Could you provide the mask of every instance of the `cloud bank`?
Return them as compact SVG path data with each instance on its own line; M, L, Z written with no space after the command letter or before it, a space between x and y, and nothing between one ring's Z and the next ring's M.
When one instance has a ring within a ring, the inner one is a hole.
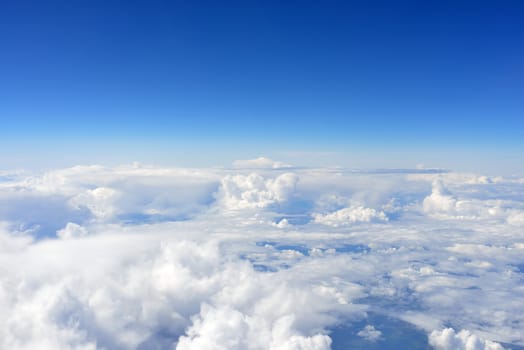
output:
M395 335L388 332L387 319L395 319L408 324L427 340L421 349L499 349L524 347L524 287L522 283L524 271L524 181L520 178L488 178L483 175L411 171L311 169L274 166L266 158L253 163L240 162L232 169L195 169L161 168L136 164L118 167L81 166L38 174L15 172L1 178L0 182L0 349L340 349L349 341L356 349L393 344ZM340 327L348 330L342 339L336 330Z

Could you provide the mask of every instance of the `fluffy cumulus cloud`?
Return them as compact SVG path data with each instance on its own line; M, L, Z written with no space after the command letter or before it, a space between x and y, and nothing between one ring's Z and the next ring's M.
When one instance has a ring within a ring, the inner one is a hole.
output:
M523 223L524 213L521 209L521 203L515 203L515 201L511 201L494 198L490 194L486 193L489 199L483 198L478 198L478 193L471 193L463 198L457 198L445 185L442 179L437 179L433 181L431 194L426 197L423 201L423 209L426 214L442 219L475 220L503 220L509 223L517 226ZM480 184L487 185L493 183L489 181L483 182L469 180L466 184L462 185L471 191L477 191L480 190L470 185L472 184L476 185ZM490 186L483 186L489 189ZM472 197L471 194L477 194ZM499 182L503 180L498 179Z
M221 182L221 186L217 196L220 201L226 208L233 209L244 209L263 208L286 201L292 195L298 181L298 175L291 173L280 174L274 178L265 178L257 173L252 173L248 175L229 175L223 178Z
M451 328L447 328L440 331L433 331L430 335L429 340L430 344L438 350L503 350L504 348L499 344L495 342L483 339L466 330L462 330L457 333Z
M57 231L56 234L59 238L66 239L76 238L84 236L88 235L87 234L87 230L83 227L77 224L73 223L67 223L67 225L62 229Z
M388 220L384 212L375 210L375 209L360 206L354 207L344 208L328 214L313 214L314 222L330 226L336 227L361 222L379 222Z
M117 212L115 203L118 193L115 189L102 187L98 187L94 189L85 191L76 195L69 200L69 204L76 209L86 208L97 218L103 219L113 217Z
M334 303L330 296L319 296L312 291L302 290L292 285L286 285L290 279L283 276L259 275L247 261L223 257L216 243L200 243L163 236L159 247L158 241L142 237L105 236L91 237L84 240L46 242L34 247L20 247L18 251L2 258L4 280L1 301L3 313L0 347L14 349L88 349L101 348L144 349L172 347L178 349L329 349L330 339L319 327L317 332L307 326L316 324L314 319L297 325L294 318L320 316ZM24 261L16 272L8 268ZM313 301L318 305L309 307Z
M183 350L194 349L204 350L219 349L254 349L287 350L326 350L330 348L331 340L327 335L318 334L310 337L297 334L291 329L295 318L291 315L283 316L274 321L270 329L264 329L261 325L260 321L247 316L238 311L227 308L217 309L204 305L200 314L194 321L193 326L187 331L188 335L181 337L177 349ZM266 339L262 337L267 334Z
M415 349L499 349L524 347L522 328L524 321L524 236L522 232L524 205L524 183L520 179L420 170L389 171L293 168L263 158L235 163L234 169L195 169L163 168L136 164L121 167L81 166L38 174L14 171L0 179L0 349L193 349L292 350L363 349L383 344Z

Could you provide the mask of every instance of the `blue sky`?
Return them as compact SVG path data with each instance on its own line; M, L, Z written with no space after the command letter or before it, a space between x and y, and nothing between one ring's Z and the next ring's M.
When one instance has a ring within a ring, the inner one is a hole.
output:
M467 170L507 167L507 171L520 171L524 150L524 3L518 1L316 1L248 1L228 2L208 1L5 1L0 8L0 105L2 160L5 166L30 166L36 162L52 164L57 158L83 162L126 161L132 160L198 164L266 154L286 158L285 154L329 152L340 155L340 165L379 166L382 153L387 166L403 166L425 161L430 166L466 166ZM297 162L311 161L311 156L305 156ZM356 159L374 159L359 163Z

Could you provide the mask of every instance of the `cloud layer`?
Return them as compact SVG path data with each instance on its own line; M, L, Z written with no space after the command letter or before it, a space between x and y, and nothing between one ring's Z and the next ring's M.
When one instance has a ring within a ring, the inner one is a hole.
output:
M372 314L409 323L436 349L499 349L523 346L524 278L524 180L519 178L489 178L480 175L414 171L356 171L341 169L296 169L264 158L236 163L234 169L183 169L133 165L114 168L82 166L39 174L13 172L0 181L0 349L234 349L311 350L340 349L345 340L337 338L336 327L346 327L348 339L362 348L384 347L393 341L387 327Z

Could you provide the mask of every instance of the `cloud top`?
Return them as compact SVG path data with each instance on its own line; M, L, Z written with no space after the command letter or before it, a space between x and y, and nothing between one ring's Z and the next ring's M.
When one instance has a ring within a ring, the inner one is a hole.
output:
M524 208L524 182L514 178L494 178L487 182L481 175L449 173L377 172L353 172L340 169L272 168L200 169L161 168L136 164L122 167L81 166L38 174L18 173L0 183L0 349L278 349L325 350L342 346L341 339L334 336L336 327L344 327L351 343L378 346L394 340L388 329L376 316L408 322L413 328L405 332L420 332L434 349L502 349L504 344L524 345L520 324L524 324L524 290L522 286L524 241L520 230Z

